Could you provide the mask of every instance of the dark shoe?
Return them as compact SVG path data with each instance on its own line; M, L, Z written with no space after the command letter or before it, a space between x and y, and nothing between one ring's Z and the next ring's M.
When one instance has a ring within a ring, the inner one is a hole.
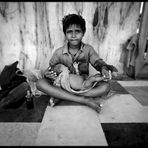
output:
M0 108L6 108L4 109L9 108L16 108L20 106L25 100L25 96L27 92L27 91L29 88L29 84L26 82L24 82L22 83L10 91L7 96L3 97L0 102Z
M0 108L6 109L10 107L14 99L13 96L9 95L5 97L0 101Z

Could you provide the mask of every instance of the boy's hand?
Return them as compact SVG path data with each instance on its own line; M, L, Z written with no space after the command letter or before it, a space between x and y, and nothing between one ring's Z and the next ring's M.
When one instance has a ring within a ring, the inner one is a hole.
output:
M57 75L53 70L52 72L51 67L49 67L45 70L44 75L45 77L51 79L55 80L57 76Z
M107 68L102 68L102 71L101 71L103 78L104 76L104 81L108 81L112 79L113 77L113 79L117 77L117 72L113 72L115 71L111 72L111 71L106 69Z
M106 68L102 68L102 72L101 70L102 76L103 76L105 81L107 81L111 80L112 76L111 75L111 71L107 70Z

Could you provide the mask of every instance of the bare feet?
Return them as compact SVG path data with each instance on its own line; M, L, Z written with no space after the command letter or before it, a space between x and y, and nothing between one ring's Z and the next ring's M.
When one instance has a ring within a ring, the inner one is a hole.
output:
M61 100L57 98L51 97L49 102L51 107L53 107L58 104Z
M92 99L94 98L86 98L86 105L97 111L99 114L100 112L102 107L101 106L100 102L97 100Z

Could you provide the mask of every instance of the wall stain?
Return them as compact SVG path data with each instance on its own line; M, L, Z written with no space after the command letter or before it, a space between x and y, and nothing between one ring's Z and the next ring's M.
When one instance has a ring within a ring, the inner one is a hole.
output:
M20 34L20 41L22 46L21 53L25 53L25 44L24 35L24 31L25 29L23 28L27 28L23 25L26 23L25 10L25 4L22 2L18 2L19 15L20 19L20 27L19 25L20 31L19 30ZM26 60L27 60L26 56L21 56L20 54L20 59L22 62L22 69L25 69L26 65Z
M97 35L97 37L100 42L104 42L103 41L105 38L106 34L106 30L108 26L108 3L106 2L101 3L101 2L96 3L98 4L94 14L93 23L92 22L93 28L93 32L96 37Z
M83 10L83 6L82 2L74 2L74 7L76 10L78 15L82 15Z
M63 16L62 18L63 14L63 3L57 3L56 8L57 6L56 10L58 17L58 23L60 31L63 32L62 23ZM47 9L47 8L46 7L46 9Z
M97 7L94 14L93 21L93 27L96 27L98 23L98 5Z
M25 48L24 50L24 44L23 33L21 29L20 30L20 39L22 47L21 53L22 51L24 53ZM25 69L25 57L23 55L22 58L20 54L20 59L21 57L20 61L21 59L23 63L22 64L22 69Z
M45 11L46 17L45 15L46 19L47 31L49 44L49 47L52 48L52 44L50 35L49 22L48 16L47 5L45 5Z
M1 40L0 42L0 55L2 58L3 54L3 48Z
M27 23L26 14L26 10L24 2L23 4L23 8L22 6L23 10L24 21L24 25L23 26L25 31L26 27L26 21Z
M104 27L107 28L108 24L108 8L106 6L105 13L103 23Z
M123 3L125 4L121 5L120 12L120 20L119 24L120 26L124 26L124 22L125 20L129 15L131 10L134 5L134 2L125 2Z
M38 44L39 46L38 39L38 18L37 11L38 13L37 3L35 3L35 28L36 42L36 48L37 56L35 64L35 68L38 68Z
M109 10L111 6L112 7L114 4L114 2L108 2L108 8Z
M8 2L0 2L0 13L5 21L8 22L7 17L7 12L8 6Z

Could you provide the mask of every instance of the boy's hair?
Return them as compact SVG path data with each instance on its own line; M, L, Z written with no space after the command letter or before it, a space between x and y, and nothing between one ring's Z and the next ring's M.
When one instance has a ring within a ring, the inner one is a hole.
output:
M82 17L82 16L75 14L68 14L70 15L66 15L62 20L63 26L63 31L65 35L66 33L66 29L71 25L75 24L79 26L80 26L80 27L82 30L83 34L84 34L86 30L85 21Z

